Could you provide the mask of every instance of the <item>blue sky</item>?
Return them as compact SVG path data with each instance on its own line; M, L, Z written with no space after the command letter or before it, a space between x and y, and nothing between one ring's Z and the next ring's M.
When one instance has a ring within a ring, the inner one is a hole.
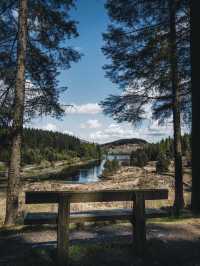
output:
M107 26L109 22L104 5L105 0L77 0L77 8L70 13L72 17L79 22L78 29L80 36L68 43L84 55L79 63L73 64L71 69L62 72L59 78L60 84L68 87L68 89L61 97L61 102L65 104L73 104L74 108L68 108L65 115L62 120L58 120L48 117L39 118L32 121L31 127L63 132L72 134L86 140L102 143L122 138L140 137L152 142L156 141L171 134L171 125L160 126L155 122L151 121L150 113L150 109L147 110L148 122L139 128L135 128L131 125L126 123L118 124L113 120L103 115L98 103L110 94L115 93L120 93L119 89L106 78L102 66L106 63L106 59L100 50L103 45L102 33L106 31Z

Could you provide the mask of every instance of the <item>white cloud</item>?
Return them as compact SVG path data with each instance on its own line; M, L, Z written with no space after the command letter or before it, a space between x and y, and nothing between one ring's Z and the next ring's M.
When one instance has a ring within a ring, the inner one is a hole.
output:
M73 136L75 135L72 131L66 130L64 130L63 133L66 134Z
M89 103L80 105L72 104L72 106L67 107L66 110L66 114L97 114L102 112L101 108L98 103Z
M89 137L91 140L96 142L103 143L123 138L141 138L146 140L150 142L154 142L172 135L172 126L171 124L167 124L163 126L160 126L157 122L153 122L153 123L146 127L138 128L133 127L131 124L116 124L114 123L110 125L106 128L102 130L99 130L90 134Z
M67 134L73 136L77 135L73 132L69 130L62 127L56 125L52 123L48 123L43 125L42 124L38 125L40 124L34 124L28 125L32 128L46 130L56 132L60 132L64 134Z
M84 123L82 123L80 127L83 128L88 128L93 129L100 128L101 127L101 123L96 119L91 119L89 120Z
M81 52L83 50L82 47L78 46L74 46L76 47L72 47L78 52Z
M101 143L110 141L122 138L130 138L139 137L139 134L129 125L124 125L114 124L115 123L111 124L106 128L104 130L100 130L92 133L90 135L90 139L94 141L101 142Z
M170 121L166 121L166 123L162 125L161 125L157 122L159 121L151 120L149 123L148 127L146 129L146 131L145 129L147 135L160 135L158 134L165 135L169 135L171 134L173 130L173 126L171 122Z
M51 123L48 123L48 124L41 127L41 129L51 131L58 131L58 129L56 125Z

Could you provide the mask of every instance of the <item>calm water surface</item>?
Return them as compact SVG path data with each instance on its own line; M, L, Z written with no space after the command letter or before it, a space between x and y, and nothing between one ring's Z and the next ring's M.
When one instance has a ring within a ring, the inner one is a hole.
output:
M81 168L77 169L73 172L73 171L65 176L67 184L68 182L73 183L89 183L96 182L100 180L100 177L104 168L104 163L105 165L106 160L112 160L116 159L121 162L125 162L129 160L129 155L108 155L100 162L93 163Z

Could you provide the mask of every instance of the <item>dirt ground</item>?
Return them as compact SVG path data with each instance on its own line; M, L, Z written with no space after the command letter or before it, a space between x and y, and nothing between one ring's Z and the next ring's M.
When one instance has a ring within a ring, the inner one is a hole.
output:
M117 224L110 224L88 225L82 228L71 228L70 233L70 258L69 265L76 266L76 265L91 266L115 266L122 265L127 266L136 265L140 266L155 265L166 266L170 265L185 266L200 266L200 218L183 218L177 219L160 219L148 222L147 227L147 247L146 252L143 257L137 257L134 253L134 246L132 243L132 227L129 223ZM56 227L22 227L8 230L2 229L0 232L0 265L3 266L56 265Z

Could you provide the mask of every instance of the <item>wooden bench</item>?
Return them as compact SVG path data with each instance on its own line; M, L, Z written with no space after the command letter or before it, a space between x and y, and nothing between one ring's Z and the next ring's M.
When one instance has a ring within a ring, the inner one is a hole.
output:
M24 222L26 225L51 224L57 224L57 246L58 260L60 265L66 265L68 260L69 240L69 223L78 223L98 221L128 220L132 222L134 234L133 235L135 250L138 254L142 254L144 252L146 239L146 226L145 224L146 218L151 218L162 217L167 215L165 211L152 209L145 209L145 200L160 200L168 198L168 190L164 189L153 189L137 190L112 190L85 192L50 191L40 192L42 191L26 192L25 199L26 204L43 204L58 203L58 213L28 213L25 218ZM133 202L133 209L118 209L100 210L77 212L70 213L70 203L99 202L115 202L118 201L129 201Z

